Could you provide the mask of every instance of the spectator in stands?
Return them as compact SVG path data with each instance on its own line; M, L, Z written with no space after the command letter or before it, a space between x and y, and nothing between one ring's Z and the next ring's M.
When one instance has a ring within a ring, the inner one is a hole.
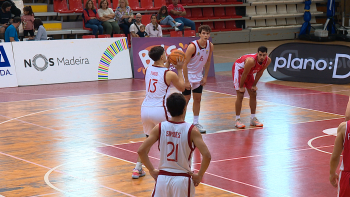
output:
M29 34L31 39L32 38L34 37L34 24L33 26L34 20L34 14L32 10L31 6L26 6L23 8L23 12L24 14L21 18L23 26L23 30L24 37L28 37L28 33Z
M128 36L130 27L133 22L134 18L133 12L129 6L128 0L119 0L119 3L115 13L116 17L117 20L118 18L118 22L121 29L122 28L125 35Z
M12 17L11 14L11 3L7 2L3 2L2 5L0 12L0 32L1 34L5 32L6 28L9 26L11 21L10 21Z
M191 30L195 30L195 23L189 19L182 17L186 15L186 11L185 10L181 4L178 4L178 0L172 0L172 4L168 6L168 11L172 17L177 22L181 23L181 25L179 27L180 30L182 31L185 25L191 27Z
M114 34L118 34L120 33L120 29L118 24L114 18L115 18L115 15L112 9L110 8L108 8L108 1L106 0L102 0L100 3L100 9L98 9L98 14L100 17L101 22L102 20L102 25L104 28L105 35L106 34L108 34L112 36L113 32Z
M14 2L10 0L0 0L0 7L2 7L2 4L5 2L9 2L11 5L11 12L16 18L16 16L20 17L21 15L21 10L18 8L16 6Z
M47 33L45 28L44 27L42 22L40 18L38 18L34 20L34 29L38 30L35 38L36 41L43 40L47 40Z
M157 21L162 25L169 25L177 31L180 29L178 28L176 28L182 24L177 22L169 15L168 14L168 10L166 6L162 6L157 16Z
M5 42L8 42L19 41L18 36L17 30L21 23L21 18L19 17L14 17L13 20L12 24L8 26L8 27L5 32Z
M151 23L147 24L146 29L147 34L148 32L149 37L162 37L162 30L161 26L157 23L157 19L155 14L152 14L151 17Z
M90 28L92 29L93 33L93 35L97 36L97 33L98 31L101 36L103 33L103 27L101 24L100 18L97 12L96 11L94 4L94 1L90 0L88 0L86 3L83 15L84 15L84 17L85 27Z
M140 26L143 24L141 23L142 15L139 13L137 13L136 16L136 21L131 25L129 30L131 34L132 37L140 37L137 34L137 33L140 29Z
M145 25L141 25L140 27L140 31L137 32L138 37L150 37L146 31L145 32L146 26Z

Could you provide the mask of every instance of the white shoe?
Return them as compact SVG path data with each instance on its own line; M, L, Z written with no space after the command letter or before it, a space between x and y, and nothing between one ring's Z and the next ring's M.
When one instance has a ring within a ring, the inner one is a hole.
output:
M206 131L203 127L203 126L198 123L199 124L194 124L194 126L196 126L200 133L206 133Z
M177 22L175 22L176 27L181 26L181 23Z
M180 29L176 27L175 26L175 31L180 31Z

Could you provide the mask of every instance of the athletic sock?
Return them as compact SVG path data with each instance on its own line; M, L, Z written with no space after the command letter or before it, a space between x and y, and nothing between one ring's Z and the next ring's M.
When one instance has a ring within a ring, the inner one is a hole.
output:
M139 170L142 169L142 163L141 162L137 162L136 165L135 169Z
M236 120L240 119L240 115L236 115Z
M193 120L193 124L198 124L199 122L199 116L194 116Z
M251 119L255 118L255 114L251 114Z

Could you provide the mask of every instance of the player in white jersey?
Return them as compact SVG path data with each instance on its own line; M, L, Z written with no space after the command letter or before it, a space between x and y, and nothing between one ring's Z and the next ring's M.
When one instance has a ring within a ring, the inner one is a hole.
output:
M156 124L163 121L168 120L167 113L165 106L165 101L169 88L170 84L172 84L180 91L184 91L184 81L182 73L183 60L178 60L177 65L174 65L177 70L179 74L178 76L175 72L169 70L169 62L167 60L164 48L160 46L157 46L152 48L149 52L149 56L154 62L154 64L146 69L145 76L145 81L146 95L141 108L141 118L143 126L143 130L147 137ZM132 173L132 178L136 179L140 177L145 176L145 172L142 169L142 163L139 157L137 163Z
M201 133L205 133L207 131L199 124L199 120L200 104L202 95L203 87L206 83L211 61L211 58L214 48L213 44L209 40L211 29L208 25L203 25L199 27L198 31L200 39L194 41L190 43L186 51L186 58L185 63L183 67L183 72L185 79L185 87L186 89L183 93L188 103L191 97L191 89L193 93L193 124L198 128ZM205 71L203 77L203 67Z
M211 159L211 155L198 130L194 125L184 122L187 102L182 94L176 93L172 93L167 99L166 103L168 111L171 115L171 120L159 123L158 125L154 127L149 136L139 148L138 153L145 165L156 182L152 197L193 197L195 193L194 187L199 185L205 172L209 165ZM157 140L160 153L160 160L158 169L155 169L149 159L148 155L148 151ZM192 154L195 148L198 148L202 156L202 160L200 169L198 173L191 172L191 166Z

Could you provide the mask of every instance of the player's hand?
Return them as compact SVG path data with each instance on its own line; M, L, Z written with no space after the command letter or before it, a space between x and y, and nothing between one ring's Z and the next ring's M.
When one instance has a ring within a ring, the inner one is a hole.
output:
M257 86L252 86L251 89L252 91L256 92L258 90Z
M202 176L198 175L198 173L189 172L189 173L192 177L193 182L195 187L197 187L201 181L202 180Z
M185 89L190 90L191 90L191 84L187 81L185 81Z
M158 173L159 175L159 170L157 169L152 170L154 171L149 171L150 175L156 180L154 181L157 181Z
M204 86L206 85L207 80L206 76L205 78L204 76L200 82L201 85Z
M339 186L338 185L338 182L339 178L338 174L334 173L335 174L331 174L329 178L331 184L335 187Z
M239 91L240 93L244 93L245 92L245 88L243 87L238 89L240 90Z
M184 58L177 58L177 64L173 66L178 70L183 68L184 61Z

